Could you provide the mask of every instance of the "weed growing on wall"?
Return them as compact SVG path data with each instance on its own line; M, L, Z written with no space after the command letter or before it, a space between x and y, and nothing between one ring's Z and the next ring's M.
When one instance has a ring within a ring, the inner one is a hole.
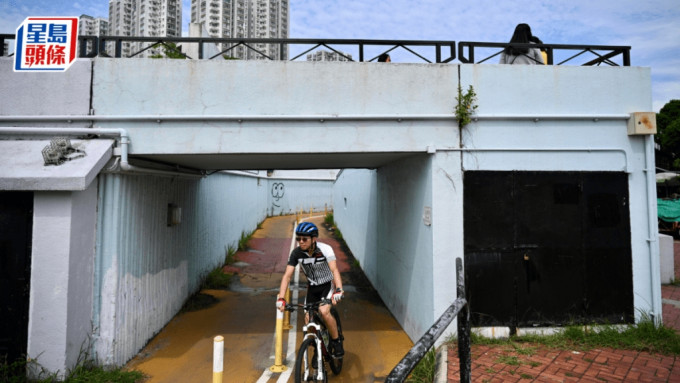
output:
M455 114L460 128L464 127L472 121L472 117L475 113L478 106L476 104L477 99L476 94L472 85L469 86L467 91L463 92L462 88L459 83L458 90L457 104L455 108Z

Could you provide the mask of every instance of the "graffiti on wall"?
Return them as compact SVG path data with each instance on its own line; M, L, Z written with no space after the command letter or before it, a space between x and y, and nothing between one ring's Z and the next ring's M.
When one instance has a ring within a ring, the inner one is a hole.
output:
M272 196L272 203L271 210L273 216L275 210L280 210L282 204L280 200L284 197L285 191L285 184L280 182L276 182L272 184L271 194Z

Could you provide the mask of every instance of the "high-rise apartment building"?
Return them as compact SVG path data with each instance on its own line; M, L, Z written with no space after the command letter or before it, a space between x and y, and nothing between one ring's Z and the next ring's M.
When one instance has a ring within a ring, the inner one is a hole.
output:
M79 18L78 34L81 36L104 36L108 34L109 24L108 20L100 17L95 18L91 16L83 14ZM93 41L88 40L86 44L87 46L87 52L92 52L93 48Z
M172 36L181 37L182 8L181 4L182 0L109 0L109 34L113 36L158 37ZM123 43L123 56L148 57L162 52L162 47L151 49L139 54L135 54L153 43L143 42Z
M191 22L203 25L211 37L222 38L244 38L249 36L247 30L249 15L249 0L192 0L191 7ZM238 46L227 51L223 55L234 57L245 58L246 54L246 48L242 46ZM234 44L219 44L220 51L225 51Z
M250 33L252 38L287 38L289 34L289 0L251 0L252 15L250 25ZM284 45L282 53L280 45L276 44L256 44L257 50L274 59L288 60L288 49ZM267 59L261 55L251 52L255 55L251 58L260 59Z
M144 37L159 37L172 36L181 37L182 8L181 4L182 0L135 0L133 14L133 36ZM157 54L162 53L162 47L159 47L145 51L137 56L146 57ZM132 44L133 51L139 51L153 44L140 42Z
M221 38L287 38L289 34L289 0L192 0L192 6L191 23L202 23L212 37ZM288 58L288 48L284 47L282 52L278 44L254 44L250 46L263 54L257 52L242 45L236 46L223 54L229 56L244 59L267 59L267 57L278 60ZM234 45L223 44L220 49L225 50Z
M339 52L320 50L306 55L306 61L332 61L347 62L352 61L352 55L344 52Z
M133 36L133 0L109 0L109 25L108 36ZM128 57L131 53L131 42L122 42L122 57ZM113 47L113 43L107 43L107 52L112 55L114 54Z

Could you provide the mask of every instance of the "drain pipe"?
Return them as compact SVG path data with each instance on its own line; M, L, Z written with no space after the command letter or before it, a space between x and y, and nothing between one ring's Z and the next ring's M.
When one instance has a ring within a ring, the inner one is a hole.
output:
M204 177L206 175L201 171L172 171L141 167L132 165L128 161L128 157L130 140L127 130L122 128L56 128L34 127L0 127L0 134L9 135L62 135L77 136L97 134L95 135L119 137L121 151L119 160L116 160L116 166L120 166L120 169L125 172L145 174L154 174L170 176Z
M284 121L288 122L307 121L325 122L330 121L421 121L444 120L456 121L456 116L452 114L332 114L272 115L195 115L187 114L185 115L43 115L39 116L33 115L14 115L0 116L0 122L16 121L35 122L61 121L70 123L75 122L107 122L128 121L151 122L199 122L214 121L237 122ZM591 120L595 122L609 120L626 120L631 117L626 114L535 114L531 115L501 114L475 115L472 121L491 121L495 120L506 121L519 121L526 120L535 122L561 120Z
M654 148L653 135L646 135L644 139L645 147L645 171L647 191L648 209L648 237L647 241L649 250L650 262L651 295L652 295L650 317L657 326L662 323L662 307L661 296L657 292L661 285L660 276L660 267L658 237L658 230L656 194L656 186L654 156Z

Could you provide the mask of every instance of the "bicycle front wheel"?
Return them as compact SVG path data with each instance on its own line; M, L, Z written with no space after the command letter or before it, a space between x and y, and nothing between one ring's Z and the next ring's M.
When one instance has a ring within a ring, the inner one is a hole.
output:
M295 378L295 383L310 382L323 383L327 383L327 374L326 374L323 361L318 364L318 358L321 354L321 350L317 350L316 340L313 338L307 338L302 343L298 352L295 364L294 372ZM320 371L323 375L323 379L317 379Z

